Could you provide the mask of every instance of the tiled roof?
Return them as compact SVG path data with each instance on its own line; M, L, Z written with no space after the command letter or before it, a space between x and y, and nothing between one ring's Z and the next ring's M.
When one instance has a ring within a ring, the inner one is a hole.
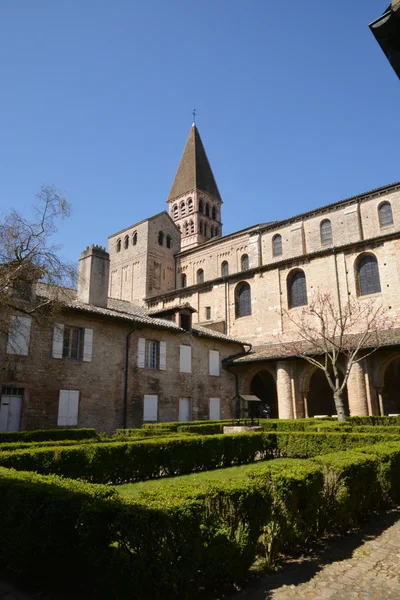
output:
M171 189L168 200L176 198L194 189L198 189L203 191L220 200L221 198L213 173L197 128L195 124L193 124L186 143Z
M251 351L237 356L226 361L229 364L237 364L273 360L285 358L292 358L298 355L290 348L290 341L285 344L281 343L267 344L252 347ZM400 328L393 328L391 329L378 331L370 337L369 341L362 347L367 348L371 348L375 346L383 347L388 346L400 345ZM313 347L305 342L297 344L303 354L313 356L318 354ZM351 346L352 338L356 341L358 336L354 335L348 335L345 342Z
M108 304L107 308L86 304L77 300L76 296L77 294L76 290L41 284L38 287L38 294L43 297L50 298L59 297L62 303L66 308L89 314L118 319L129 322L172 331L184 332L186 331L173 322L165 319L148 316L146 309L131 302L108 298ZM234 342L246 345L246 343L226 335L198 325L194 324L192 328L192 333L199 336L213 338L228 342Z

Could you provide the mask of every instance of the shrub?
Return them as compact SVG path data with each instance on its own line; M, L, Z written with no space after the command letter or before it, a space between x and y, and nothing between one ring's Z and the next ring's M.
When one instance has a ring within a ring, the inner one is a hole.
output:
M188 433L200 435L209 435L222 434L225 424L212 423L203 424L183 425L178 427L177 430L180 433Z
M314 461L323 467L325 476L325 498L327 509L325 513L325 526L330 530L347 528L356 524L379 506L382 500L381 488L378 481L378 472L379 458L375 456L354 451L348 451L315 457Z
M387 426L394 425L400 426L400 416L393 417L385 416L367 416L363 417L357 416L347 418L346 423L353 425L364 425L368 426L383 425Z
M97 438L98 435L95 429L85 428L87 429L80 428L82 429L71 429L39 430L12 432L0 432L0 443L11 442L49 441L66 440L81 440L91 438Z
M380 462L378 473L378 479L382 492L382 499L385 504L395 504L400 502L400 443L388 442L371 445L367 448L357 448L357 452L365 454L377 456Z
M272 457L275 447L275 435L255 434L200 436L178 436L127 442L117 442L45 448L32 448L11 452L0 453L0 465L21 470L35 471L42 474L55 474L76 479L77 478L96 483L118 483L140 481L159 477L176 475L212 469L219 467L252 462L257 458Z

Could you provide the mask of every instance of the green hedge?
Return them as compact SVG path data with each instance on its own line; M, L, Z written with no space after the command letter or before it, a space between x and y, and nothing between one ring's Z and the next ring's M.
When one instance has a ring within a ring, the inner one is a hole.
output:
M363 417L356 416L347 418L346 423L353 425L361 425L370 426L381 425L388 426L395 425L400 426L400 416L395 417L383 416L367 416Z
M45 476L0 468L0 528L2 535L0 554L2 568L19 574L26 582L40 577L44 587L53 581L57 589L61 580L65 589L83 597L148 600L196 599L199 590L213 598L216 590L228 584L240 584L257 556L272 564L283 554L290 554L324 533L353 526L378 507L398 500L400 475L400 442L320 456L310 460L288 459L255 464L245 477L209 483L178 482L171 488L143 494L134 501L122 500L111 487L83 483L52 476Z
M171 435L175 435L176 431L165 428L159 428L155 429L117 429L113 439L121 440L122 439L138 438L161 437L167 437Z
M6 467L24 471L33 471L43 474L55 474L75 479L81 479L96 483L117 483L140 481L165 476L170 476L253 462L257 458L272 457L276 444L274 435L266 435L262 433L253 434L200 436L178 436L160 439L150 439L128 442L117 442L97 444L87 444L62 447L36 448L0 453L0 465Z
M275 456L279 456L297 458L308 458L323 454L375 444L380 442L400 440L400 434L391 435L384 432L375 434L371 433L309 432L276 432L276 449Z
M0 443L44 441L71 440L80 440L99 437L95 429L87 428L83 428L79 429L71 429L37 430L13 432L0 432Z
M166 476L171 476L254 462L260 459L269 459L275 457L306 458L374 444L379 442L400 440L400 435L347 433L333 432L319 433L299 432L260 433L225 435L193 436L181 434L138 440L103 442L39 447L35 446L20 450L0 452L0 465L6 467L24 471L33 471L43 474L54 474L96 483L118 483L141 481Z

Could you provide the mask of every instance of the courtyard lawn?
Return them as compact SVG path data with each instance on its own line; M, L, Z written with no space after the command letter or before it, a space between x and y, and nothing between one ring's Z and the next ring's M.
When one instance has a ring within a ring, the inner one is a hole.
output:
M192 488L199 487L205 484L214 482L238 480L246 477L249 471L253 471L258 468L263 467L267 464L273 467L286 464L290 464L304 459L288 459L281 458L272 460L253 463L244 465L218 469L174 477L163 478L134 483L122 484L114 488L125 498L134 498L146 493L151 493L161 491L176 490L177 486L189 486Z

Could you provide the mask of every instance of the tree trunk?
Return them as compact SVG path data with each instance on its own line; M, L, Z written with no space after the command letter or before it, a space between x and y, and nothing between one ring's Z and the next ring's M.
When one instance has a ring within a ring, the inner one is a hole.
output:
M334 401L338 417L338 422L342 422L346 421L346 416L344 404L343 393L342 391L337 391L335 392L334 393Z

